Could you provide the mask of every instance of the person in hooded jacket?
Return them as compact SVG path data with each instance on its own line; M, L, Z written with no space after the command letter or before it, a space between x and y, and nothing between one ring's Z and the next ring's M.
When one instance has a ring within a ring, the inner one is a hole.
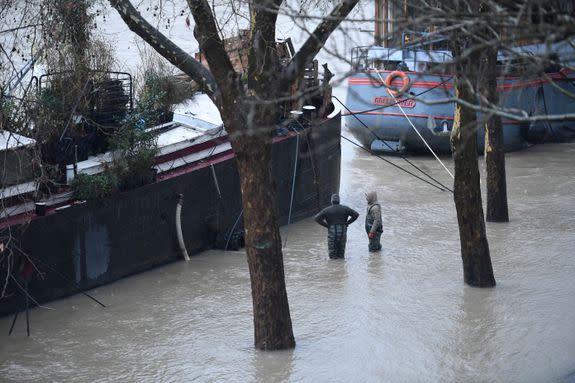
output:
M331 198L332 205L323 209L314 218L316 222L325 227L328 228L328 243L329 257L332 259L344 258L346 241L347 239L347 226L354 222L358 218L359 213L347 206L340 204L339 194L333 194Z
M365 229L369 239L369 243L368 247L370 252L375 252L381 250L382 246L380 242L381 236L383 231L382 226L381 207L377 199L377 194L374 190L366 194L367 205L367 210L365 222Z

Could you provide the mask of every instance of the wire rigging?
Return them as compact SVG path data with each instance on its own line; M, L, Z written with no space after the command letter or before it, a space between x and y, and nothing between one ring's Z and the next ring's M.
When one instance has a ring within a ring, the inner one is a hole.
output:
M422 141L436 159L438 161L451 177L453 180L454 176L439 158L424 138L408 116L405 111L401 105L401 104L396 101L397 105L406 119ZM392 99L397 100L396 95L395 97L394 93L390 92L390 95L394 98ZM378 72L377 74L382 82L381 74Z
M415 177L443 191L448 191L453 192L451 189L424 171L415 164L405 157L406 156L401 155L401 158L413 167L437 184L436 185L420 177L413 173L390 161L374 153L370 150L350 140L342 135L342 137L353 144L358 146L370 153L390 164L399 169ZM337 96L333 95L331 96L335 99L353 116L369 131L378 139L381 140L375 133L368 128L363 121L356 116L356 113L353 113ZM382 140L382 142L386 142Z
M368 149L346 137L341 134L341 137L352 144L369 153L377 157L387 163L403 171L424 182L442 191L448 191L452 193L454 191L439 183L441 187L432 183L425 179L415 174L384 158L374 153Z

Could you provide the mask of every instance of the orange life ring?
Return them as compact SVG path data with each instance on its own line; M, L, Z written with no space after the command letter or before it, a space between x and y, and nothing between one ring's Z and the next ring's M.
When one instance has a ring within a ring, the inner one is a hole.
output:
M409 91L411 84L410 78L402 71L392 71L385 79L384 83L390 95L396 97ZM391 85L393 81L396 77L401 77L403 84L399 89L393 88Z

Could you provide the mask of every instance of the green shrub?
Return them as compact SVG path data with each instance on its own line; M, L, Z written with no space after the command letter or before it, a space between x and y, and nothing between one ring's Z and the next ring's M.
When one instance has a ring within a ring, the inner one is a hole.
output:
M126 117L119 129L116 130L110 140L110 146L114 152L114 158L110 170L117 177L119 190L125 190L132 189L153 182L154 178L154 171L152 167L154 163L155 157L158 152L156 132L145 129L157 124L158 112L150 106L155 102L154 97L141 99L133 110Z
M137 97L140 102L149 103L149 107L157 111L162 122L166 122L165 117L170 115L170 120L176 105L193 98L194 92L194 87L191 81L187 81L176 76L172 66L163 59L152 53L142 52L143 67L138 77L140 86L137 87Z
M117 182L114 176L107 172L94 175L78 174L72 182L71 186L75 198L79 200L89 200L103 198L112 195L117 189Z

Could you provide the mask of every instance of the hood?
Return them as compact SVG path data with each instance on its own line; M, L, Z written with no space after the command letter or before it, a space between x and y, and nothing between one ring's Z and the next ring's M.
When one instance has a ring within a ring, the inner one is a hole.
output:
M371 191L367 193L366 196L367 203L371 205L377 202L377 194L375 191Z
M340 199L338 194L333 194L331 197L331 201L332 205L335 205L340 203Z

